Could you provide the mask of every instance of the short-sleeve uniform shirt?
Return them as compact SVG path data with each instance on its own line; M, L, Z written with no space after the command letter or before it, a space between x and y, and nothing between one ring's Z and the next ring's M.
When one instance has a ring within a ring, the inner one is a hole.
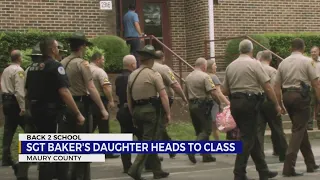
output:
M1 88L3 93L7 93L11 94L15 96L18 102L20 109L25 109L25 88L24 90L25 84L25 73L23 69L17 64L12 64L6 68L5 69L1 77Z
M62 60L61 63L64 67L66 71L66 73L70 82L70 91L73 96L83 96L88 94L88 91L86 85L87 85L89 81L93 79L91 71L89 65L89 63L81 58L78 57L73 54L71 54L71 55Z
M58 90L61 88L66 88L70 87L69 81L64 68L60 63L50 58L42 63L33 63L29 68L27 73L26 88L28 92L28 96L29 100L37 100L45 102L57 102L64 103L60 97Z
M264 63L261 63L264 70L270 78L271 79L270 82L272 86L273 86L275 82L275 78L277 73L277 70L269 65Z
M105 85L112 85L110 81L109 80L107 73L101 68L96 65L97 64L91 63L90 66L90 71L91 69L93 79L95 86L97 89L100 95L100 96L104 96L103 87Z
M238 59L235 60L227 66L226 71L225 79L223 85L225 88L230 90L230 93L242 92L243 93L248 93L248 92L257 94L261 93L261 86L262 86L271 79L264 70L261 63L247 55L240 55Z
M202 99L209 98L211 97L210 93L211 91L216 89L211 77L206 73L196 69L196 70L193 71L186 77L185 82L186 89L185 90L188 95L189 100L192 99Z
M293 52L292 54L281 62L278 67L278 71L276 77L276 82L277 82L282 85L282 88L300 88L300 82L302 81L309 85L310 85L312 80L319 78L317 71L316 63L312 59L305 56L301 53L297 52Z
M178 82L175 77L172 71L167 65L163 65L157 62L155 62L152 68L154 70L158 72L159 72L163 79L164 83L166 87L166 91L168 95L168 97L174 97L174 92L172 88L171 89L171 85L176 83Z
M161 75L157 72L149 68L144 68L144 66L142 66L130 74L128 82L128 91L127 89L128 97L133 97L133 100L139 100L146 99L159 96L159 92L163 89L165 88ZM141 69L141 72L136 79L133 85L132 84L135 78L139 72ZM130 96L130 87L132 91L132 96Z

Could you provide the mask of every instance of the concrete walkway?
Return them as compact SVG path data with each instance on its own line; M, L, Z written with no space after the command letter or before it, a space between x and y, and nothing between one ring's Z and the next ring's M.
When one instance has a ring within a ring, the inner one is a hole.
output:
M200 161L195 165L190 163L186 155L179 155L174 159L169 159L168 155L164 153L163 169L170 172L170 176L165 179L172 180L216 180L233 179L233 167L235 155L216 155L218 162L205 164L201 162L201 156L196 157ZM93 163L91 166L92 180L131 180L127 175L122 173L122 166L120 158L118 159L107 159L105 163ZM270 144L265 144L267 160L270 169L279 172L279 176L275 179L288 179L290 178L285 178L281 175L283 164L278 162L277 157L272 156L272 152ZM15 180L11 168L7 167L0 167L1 180ZM312 144L317 163L320 164L320 140L313 140ZM313 173L306 173L303 177L293 178L296 180L304 180L308 179L313 180L319 179L320 171ZM247 170L248 176L257 179L259 179L251 158ZM296 170L300 172L305 172L306 168L300 153L299 155ZM37 166L31 166L29 174L30 180L37 180ZM153 178L151 173L144 173L143 176L151 180Z

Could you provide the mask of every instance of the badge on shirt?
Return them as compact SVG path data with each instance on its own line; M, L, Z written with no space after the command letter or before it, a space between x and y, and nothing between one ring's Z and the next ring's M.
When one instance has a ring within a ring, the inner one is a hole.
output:
M314 68L316 67L316 65L314 61L312 59L311 63Z
M25 72L21 71L19 72L18 73L18 74L20 78L24 78L24 73Z
M211 78L212 77L208 77L208 79L213 89L214 87L215 89L215 86Z
M64 75L65 75L65 71L63 67L59 67L58 70L59 74Z
M170 76L172 81L176 80L175 79L175 77L172 71L170 71L168 72Z

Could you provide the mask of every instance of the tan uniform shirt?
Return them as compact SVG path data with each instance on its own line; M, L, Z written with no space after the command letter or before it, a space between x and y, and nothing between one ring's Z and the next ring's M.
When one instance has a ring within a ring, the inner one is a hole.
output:
M157 62L155 62L153 67L151 68L154 70L158 72L159 72L162 77L163 80L166 87L166 91L168 95L168 97L174 97L174 91L171 87L171 85L176 83L178 82L175 77L171 69L166 65L161 64Z
M191 99L200 99L212 97L210 93L211 91L216 89L211 77L206 73L196 69L187 76L185 80L185 93L188 94L189 101Z
M160 91L165 88L161 75L157 72L149 68L142 69L145 66L139 66L141 67L131 73L128 80L128 88L127 93L128 97L132 97L133 99L133 100L137 100L148 99L148 98L158 96ZM141 70L143 70L142 71L137 78L134 83L132 88L132 84L135 78L139 72ZM132 89L132 96L130 94L130 86Z
M272 86L273 86L275 82L275 78L277 73L277 70L269 65L264 63L262 63L262 66L264 70L271 79L270 82Z
M228 66L226 69L226 73L225 78L223 85L226 88L230 90L230 93L241 92L245 93L246 92L257 93L255 94L261 93L261 86L262 86L271 79L264 70L261 63L247 55L240 55L239 58L234 61L230 64Z
M107 73L101 68L99 67L94 63L90 63L90 68L92 75L95 87L96 87L101 97L105 95L103 90L103 86L106 85L112 85L109 80Z
M316 63L312 59L305 56L302 53L294 52L293 53L279 64L278 71L276 77L276 81L280 83L282 86L282 88L300 88L300 82L302 81L309 85L312 84L309 82L319 77L317 72Z
M1 78L1 84L2 92L4 93L14 94L18 102L20 109L26 110L25 109L25 75L24 71L20 66L16 64L12 64L4 70L2 75Z
M320 56L316 62L317 72L318 73L320 74Z
M66 70L70 84L70 91L73 96L83 96L88 94L87 85L89 81L93 79L92 74L90 70L89 63L81 58L77 57L73 54L71 54L71 55L62 60L61 63L64 67ZM67 63L69 65L66 67Z

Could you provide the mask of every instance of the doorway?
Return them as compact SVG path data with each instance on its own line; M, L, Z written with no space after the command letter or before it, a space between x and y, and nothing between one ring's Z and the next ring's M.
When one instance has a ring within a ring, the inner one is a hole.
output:
M171 49L170 29L169 14L168 9L167 0L139 0L137 1L136 2L137 12L139 15L140 21L140 25L144 33L148 35L153 35L163 43ZM166 50L163 46L158 43L157 41L153 40L152 43L156 50L161 50L164 52L166 59L166 63L167 65L172 67L171 54L170 52ZM148 39L146 39L144 44L149 44Z
M127 11L129 3L132 3L136 5L136 11L139 17L140 25L142 32L148 35L153 35L168 47L171 48L170 26L169 17L168 4L168 0L120 0L119 3L120 7L118 8L121 17L119 18L120 22L119 22L121 29L120 31L123 32L122 21L121 23L122 18ZM156 50L161 50L164 52L166 59L166 64L171 67L172 67L171 53L161 46L157 41L153 40L152 43ZM146 39L144 44L149 44L151 40ZM124 33L118 33L122 36Z

